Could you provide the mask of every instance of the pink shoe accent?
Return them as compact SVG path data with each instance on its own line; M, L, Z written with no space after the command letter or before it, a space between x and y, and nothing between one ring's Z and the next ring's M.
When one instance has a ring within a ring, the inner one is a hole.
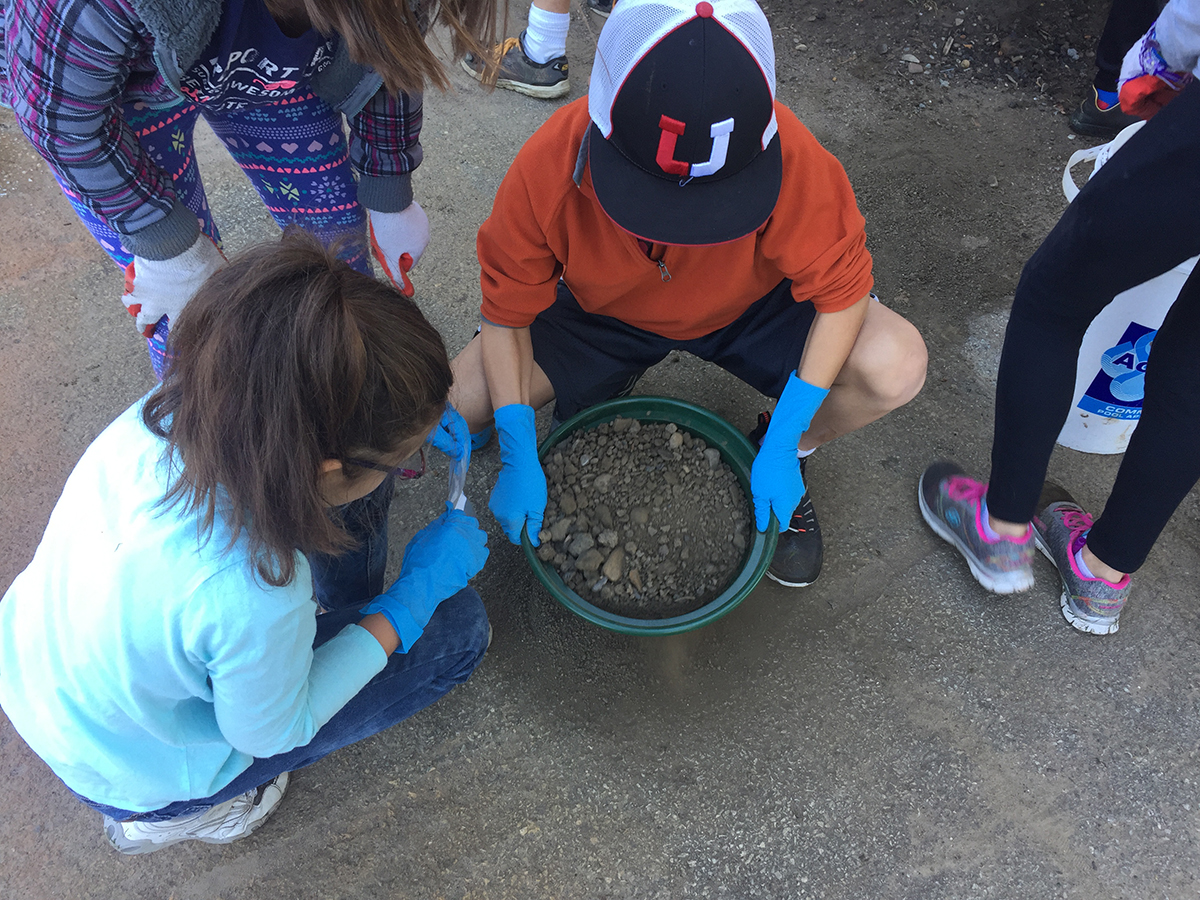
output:
M1128 573L1121 580L1115 583L1099 576L1088 577L1080 570L1075 557L1086 543L1087 533L1093 525L1093 517L1083 510L1068 510L1062 512L1062 520L1065 527L1070 530L1070 536L1068 544L1069 551L1068 555L1070 565L1074 574L1082 581L1101 582L1114 589L1123 589L1129 585L1131 577Z
M999 535L995 539L988 537L982 518L982 511L988 486L966 476L954 476L947 481L946 488L948 496L954 501L974 501L975 525L980 538L987 544L1006 542L1017 544L1024 544L1030 540L1032 533L1032 525L1028 525L1023 537L1017 538Z

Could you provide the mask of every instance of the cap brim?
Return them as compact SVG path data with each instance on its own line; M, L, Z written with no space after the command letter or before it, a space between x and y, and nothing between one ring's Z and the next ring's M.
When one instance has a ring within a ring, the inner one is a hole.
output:
M599 129L592 123L589 135L589 164L593 188L604 212L624 230L653 243L685 245L710 245L736 240L754 232L766 222L776 206L782 181L782 157L779 134L773 137L767 148L736 174L717 180L692 180L681 187L679 179L664 179L648 173L635 166L604 138Z

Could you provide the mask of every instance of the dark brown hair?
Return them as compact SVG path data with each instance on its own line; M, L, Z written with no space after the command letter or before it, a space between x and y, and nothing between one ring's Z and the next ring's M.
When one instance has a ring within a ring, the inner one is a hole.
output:
M449 28L453 55L457 59L469 51L488 59L490 48L496 39L496 17L498 0L345 0L302 0L312 26L324 34L336 33L342 37L353 60L377 71L390 93L405 91L418 94L428 83L444 90L450 85L443 64L425 41L425 32L437 22ZM508 0L503 0L504 15L507 19Z
M251 557L264 581L277 587L290 583L295 574L295 552L336 553L349 547L349 537L331 515L318 487L322 461L343 460L343 473L352 479L364 473L345 459L389 455L439 420L453 379L443 341L413 302L388 285L353 270L311 236L291 228L279 242L257 246L240 255L206 281L171 328L168 351L170 360L163 382L146 401L142 416L147 428L165 439L182 464L163 501L200 515L201 539L209 537L218 515L228 519L231 547L244 528L248 535Z

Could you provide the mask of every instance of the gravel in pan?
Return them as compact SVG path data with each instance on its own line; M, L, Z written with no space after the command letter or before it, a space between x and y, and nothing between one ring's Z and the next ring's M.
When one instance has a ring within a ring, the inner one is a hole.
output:
M689 613L713 600L738 573L749 543L750 508L740 484L717 450L671 423L643 423L635 419L620 418L566 438L544 462L550 496L537 555L544 562L555 567L567 585L591 604L616 614L639 618L665 618Z

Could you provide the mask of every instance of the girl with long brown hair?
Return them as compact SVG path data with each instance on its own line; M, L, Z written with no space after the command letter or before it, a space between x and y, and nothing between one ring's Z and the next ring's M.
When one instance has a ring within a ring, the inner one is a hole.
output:
M397 723L467 679L487 648L490 631L480 597L466 585L487 559L486 536L471 516L451 508L412 538L396 583L376 596L326 592L319 617L308 555L336 555L355 543L335 509L375 491L446 421L451 374L442 339L413 304L391 286L354 271L306 235L296 231L238 257L205 283L171 332L171 363L160 386L115 420L86 451L65 485L34 558L0 602L0 703L16 730L81 800L102 813L111 845L126 853L145 853L187 839L225 844L256 829L282 798L289 772Z

